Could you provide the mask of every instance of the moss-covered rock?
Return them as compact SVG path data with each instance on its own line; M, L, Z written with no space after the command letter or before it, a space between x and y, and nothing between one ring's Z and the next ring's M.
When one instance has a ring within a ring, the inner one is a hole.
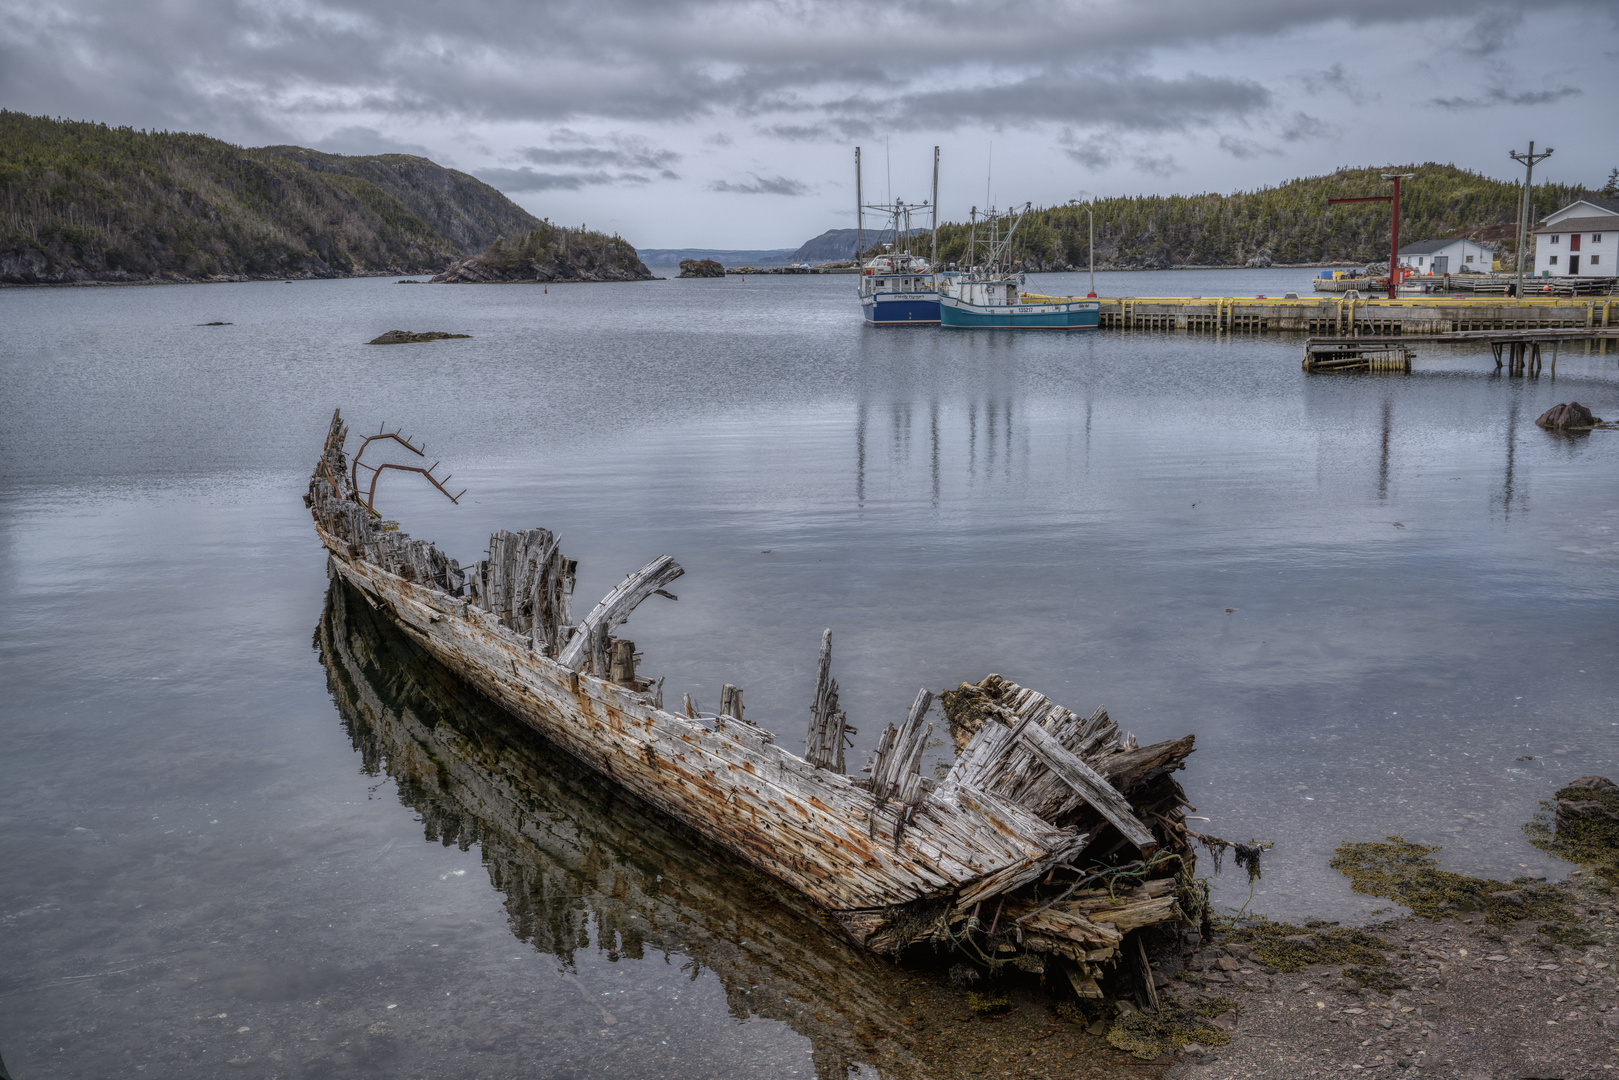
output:
M1565 889L1524 880L1508 883L1466 876L1441 869L1432 855L1442 849L1413 843L1392 835L1383 842L1346 843L1339 846L1329 865L1350 878L1354 892L1393 899L1409 907L1415 915L1426 918L1442 918L1466 912L1483 912L1488 922L1500 925L1530 918L1567 922L1572 916L1572 898Z
M1386 965L1385 950L1389 947L1385 941L1361 929L1343 928L1331 923L1315 922L1303 927L1261 918L1227 926L1225 940L1227 944L1247 944L1252 946L1254 961L1283 972L1294 972L1315 964L1379 967Z
M1614 884L1619 884L1619 785L1604 777L1588 776L1578 779L1556 792L1552 802L1542 804L1541 811L1525 828L1533 845L1558 857L1593 869Z
M1193 1042L1208 1046L1220 1046L1230 1043L1230 1034L1209 1021L1237 1007L1237 1001L1220 998L1201 998L1185 1004L1172 1000L1163 1000L1157 1013L1130 1012L1123 1015L1107 1032L1107 1042L1143 1060L1151 1060Z

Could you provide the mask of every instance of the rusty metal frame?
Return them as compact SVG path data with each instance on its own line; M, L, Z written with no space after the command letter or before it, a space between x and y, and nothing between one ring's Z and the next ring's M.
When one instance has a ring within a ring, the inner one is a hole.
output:
M452 495L444 485L451 474L439 479L432 471L438 467L439 461L426 468L388 463L377 466L366 465L359 459L372 442L387 439L393 440L419 457L424 457L425 444L419 447L400 434L401 429L393 432L381 430L376 434L366 437L353 456L351 470L351 481L356 501L361 501L358 479L358 468L365 467L373 473L363 503L374 514L374 497L378 479L383 471L390 469L421 474L436 488L458 506L459 499L467 490Z

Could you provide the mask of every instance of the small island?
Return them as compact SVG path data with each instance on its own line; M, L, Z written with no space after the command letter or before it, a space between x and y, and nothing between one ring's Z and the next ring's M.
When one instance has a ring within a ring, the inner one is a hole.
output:
M585 230L560 227L544 221L541 227L516 236L500 239L480 254L462 260L431 279L435 283L497 283L518 282L549 283L653 280L653 276L638 256L634 247L621 238Z
M680 272L679 277L684 278L724 278L726 269L718 262L711 259L686 259L679 263Z

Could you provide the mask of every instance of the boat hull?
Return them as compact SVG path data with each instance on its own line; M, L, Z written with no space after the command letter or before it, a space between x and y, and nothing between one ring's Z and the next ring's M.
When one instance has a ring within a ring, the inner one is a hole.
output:
M870 935L887 924L883 910L915 901L972 894L1060 863L1082 847L1087 837L1051 825L996 796L970 791L930 796L901 827L899 804L882 804L849 777L814 767L776 745L770 731L728 718L695 720L657 709L648 694L567 668L529 648L527 642L468 601L410 582L348 552L346 542L316 527L330 555L330 572L356 588L435 658L570 755L800 891L837 916L855 938L874 948ZM976 838L981 846L967 853L934 833Z
M938 325L941 320L941 307L938 297L920 293L903 294L880 294L875 297L862 298L863 315L867 324L879 326L908 325Z
M951 297L944 297L940 303L940 324L949 328L1078 330L1098 328L1100 316L1100 302L1092 300L1059 303L994 306L973 304Z

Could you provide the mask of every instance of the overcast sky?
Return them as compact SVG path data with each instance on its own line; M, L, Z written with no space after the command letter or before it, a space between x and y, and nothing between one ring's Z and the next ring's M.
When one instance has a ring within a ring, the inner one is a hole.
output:
M1557 150L1536 175L1598 185L1619 162L1619 1L1494 3L1489 0L1156 0L1093 2L894 0L700 3L668 0L0 0L0 106L30 113L205 133L247 145L289 142L342 153L413 152L481 177L539 216L619 232L640 247L790 248L828 228L854 225L853 147L863 146L867 201L927 199L933 145L942 146L941 205L946 219L963 219L972 205L1049 204L1093 195L1245 190L1344 166L1435 159L1505 178L1519 175L1505 151L1534 139Z

